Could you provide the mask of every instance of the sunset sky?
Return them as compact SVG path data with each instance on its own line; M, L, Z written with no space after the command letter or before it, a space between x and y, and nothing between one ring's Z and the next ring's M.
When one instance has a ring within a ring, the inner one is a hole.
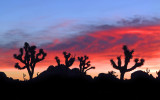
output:
M7 76L16 79L23 79L23 72L28 76L27 69L19 70L14 67L15 63L19 61L13 58L13 54L18 54L19 48L23 47L25 41L32 45L36 45L38 49L43 48L47 55L46 59L36 65L35 72L35 77L37 72L41 72L47 69L49 65L56 65L55 56L59 56L63 63L64 59L62 53L64 51L70 52L75 57L81 56L88 55L91 62L91 65L96 67L96 69L88 71L88 75L96 76L100 73L106 73L109 71L113 70L117 72L117 76L119 74L118 70L112 68L110 61L110 59L114 59L117 63L116 57L122 55L122 59L124 57L122 47L123 45L127 45L131 51L133 48L135 51L133 55L133 58L128 67L134 66L134 58L144 58L145 62L143 66L135 70L146 70L146 68L150 68L150 73L156 77L156 71L160 70L160 4L160 0L1 0L0 3L0 71L5 72ZM77 59L71 68L78 67L78 61ZM127 73L124 78L129 78L131 73Z

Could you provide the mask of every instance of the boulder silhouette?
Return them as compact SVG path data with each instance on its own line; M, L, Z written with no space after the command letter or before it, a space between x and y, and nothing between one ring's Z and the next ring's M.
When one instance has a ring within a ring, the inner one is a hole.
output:
M0 80L6 80L7 78L6 74L4 72L0 72Z
M86 60L89 58L86 56L84 56L84 60L82 56L80 60L79 58L80 62L80 69L76 68L70 69L71 65L74 63L75 59L75 57L71 57L71 54L66 52L63 52L63 53L65 60L65 64L61 64L61 62L58 56L55 57L57 64L56 66L50 65L47 70L46 70L43 72L39 74L37 78L46 77L59 76L61 77L72 78L70 77L75 78L82 78L91 80L93 78L89 75L86 75L86 71L91 70L89 69L94 69L94 67L90 67L90 61L86 62Z
M148 74L150 73L143 71L139 70L134 72L131 74L131 79L134 80L142 80L153 79L153 76L151 75Z
M38 75L38 76L42 76L51 75L49 76L54 75L64 76L69 75L70 72L71 74L71 69L70 68L74 62L75 61L75 57L71 57L71 54L66 52L63 52L64 58L65 58L65 62L63 65L61 62L59 58L59 57L56 56L55 59L57 63L57 65L56 66L50 65L47 70L46 70Z
M91 80L93 78L89 75L87 75L83 73L82 74L78 68L75 68L71 69L65 66L52 66L52 65L48 67L47 70L46 70L41 73L36 77L34 78L37 79L44 79L54 77L59 77L69 79L67 78L72 78L76 79L77 77L77 79L82 78L87 80Z

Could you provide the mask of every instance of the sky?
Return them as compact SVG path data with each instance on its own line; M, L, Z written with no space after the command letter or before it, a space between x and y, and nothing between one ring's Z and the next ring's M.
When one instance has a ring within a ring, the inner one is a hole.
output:
M158 0L97 0L30 0L0 0L0 66L0 70L6 73L8 77L11 77L15 79L23 79L23 73L27 74L27 69L19 70L14 68L15 62L19 62L13 58L13 54L18 54L19 48L23 47L25 41L32 45L36 45L38 49L43 48L47 55L46 59L41 62L37 63L35 70L35 77L39 71L39 73L47 69L49 65L56 65L55 56L59 56L64 63L64 59L62 53L64 51L70 52L72 55L77 57L80 56L88 55L92 65L97 69L88 71L88 75L96 76L100 73L106 73L112 70L116 71L119 76L118 70L113 69L109 59L117 60L116 57L122 55L120 56L124 57L122 47L123 45L127 45L130 50L134 49L135 50L132 61L130 62L129 67L134 66L134 58L145 59L144 65L136 70L146 70L146 68L149 68L151 73L156 77L156 73L160 68L160 38L159 40L160 34L160 1ZM72 68L77 67L79 62L76 60L72 67ZM130 73L128 73L124 76L129 79Z

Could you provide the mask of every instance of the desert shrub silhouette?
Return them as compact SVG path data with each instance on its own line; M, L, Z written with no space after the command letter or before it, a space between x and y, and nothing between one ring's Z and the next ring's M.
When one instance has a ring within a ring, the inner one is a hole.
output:
M28 72L30 79L31 79L33 78L34 70L36 63L40 62L40 61L44 60L47 54L42 50L44 49L39 49L39 53L36 54L36 46L30 46L27 42L24 43L24 47L19 49L20 54L16 55L18 54L14 54L14 58L18 60L25 65L22 67L18 64L20 63L16 63L15 65L15 69L16 68L20 70L24 69L26 68ZM25 50L25 54L24 52ZM42 58L39 58L40 57Z
M23 73L23 77L24 81L27 81L26 77L25 79L26 76L27 75Z
M97 80L110 80L111 81L118 80L117 76L119 76L114 74L117 72L113 71L108 71L108 73L100 73L97 78L96 76L94 79Z
M119 70L121 75L120 74L120 79L123 80L124 79L124 75L125 73L133 70L138 67L141 67L144 63L144 59L141 59L139 62L139 59L135 59L134 62L135 60L135 65L128 69L127 70L128 64L130 61L132 59L134 50L130 51L127 47L128 46L124 45L123 48L125 56L125 61L124 66L122 66L121 61L121 57L119 57L121 56L117 57L118 61L118 65L116 65L116 64L113 60L113 59L110 60L113 67L114 68Z
M79 68L80 72L86 74L87 71L91 69L95 69L95 67L91 66L90 61L86 61L90 58L89 57L85 55L84 57L78 57L79 62L80 60Z
M158 71L156 71L157 76L156 79L160 79L160 70Z
M116 74L116 72L114 71L108 71L108 75L111 77L116 78L119 76L114 74Z

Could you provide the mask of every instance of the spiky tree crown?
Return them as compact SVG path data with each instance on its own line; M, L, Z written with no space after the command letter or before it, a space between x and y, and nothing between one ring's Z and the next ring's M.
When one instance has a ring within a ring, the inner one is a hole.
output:
M125 58L124 66L123 64L122 66L121 60L121 56L117 57L118 62L118 66L113 60L113 59L110 60L113 67L114 68L120 70L121 74L127 72L131 71L138 67L141 67L144 63L144 59L140 59L140 61L137 57L134 61L136 63L130 68L129 69L127 68L128 64L133 57L133 54L134 50L130 51L125 44L123 47Z
M84 57L78 57L78 59L80 62L79 66L80 70L80 72L85 73L89 70L91 69L95 69L95 67L91 66L90 61L86 61L90 58L89 57L85 55Z
M72 67L73 62L74 64L75 58L76 57L71 57L71 54L66 52L63 52L63 53L65 60L65 64L60 64L60 60L58 56L55 57L56 61L58 65L59 66L63 65L67 67L68 69L71 65Z
M20 63L16 63L15 66L15 68L19 69L19 70L27 68L28 72L30 76L30 78L33 77L34 70L36 63L40 62L40 61L44 60L47 54L42 50L44 49L39 49L39 53L36 54L36 46L30 46L26 41L24 44L24 47L19 49L19 53L20 52L17 56L17 54L14 54L14 58L18 60L24 64L24 66L22 67L18 64ZM41 59L40 57L41 55Z

